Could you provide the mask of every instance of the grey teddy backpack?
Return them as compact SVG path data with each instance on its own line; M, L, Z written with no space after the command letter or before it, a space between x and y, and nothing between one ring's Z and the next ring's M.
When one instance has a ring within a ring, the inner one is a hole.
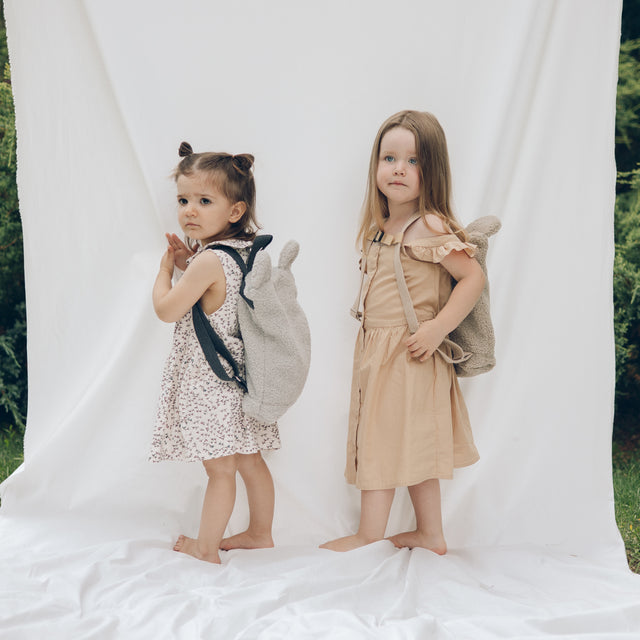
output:
M485 286L476 304L472 310L461 323L450 335L451 341L457 344L466 352L470 352L471 356L462 362L454 365L458 377L470 377L490 371L496 365L495 354L495 337L493 325L490 314L489 282L486 263L489 238L501 229L501 221L496 216L484 216L470 223L465 229L469 242L477 246L475 257L485 274Z
M470 223L465 229L469 242L477 246L475 257L485 274L485 284L481 295L473 308L456 329L452 331L444 342L451 350L452 358L438 349L441 356L447 361L453 364L458 377L471 377L490 371L495 365L495 336L490 313L489 284L486 263L489 236L494 235L501 227L501 221L495 216L484 216ZM401 240L396 247L395 264L396 278L410 332L414 333L418 327L417 319L405 280L400 259L400 251L402 244ZM417 218L412 218L403 231Z
M444 342L451 349L451 357L440 349L437 350L446 362L453 364L458 377L470 377L490 371L495 365L495 336L490 314L489 283L487 275L486 259L488 247L488 238L501 228L501 221L496 216L484 216L469 224L465 229L469 242L478 247L475 256L485 275L485 285L480 297L471 311ZM405 231L419 216L417 215L410 218L402 230L400 239L396 244L394 259L395 276L410 334L415 333L419 325L404 276L401 260L402 237ZM359 294L351 311L352 315L359 320L363 317L360 308L364 279L363 271ZM378 242L384 234L380 232L372 242Z
M272 236L260 235L255 238L246 263L235 249L223 244L213 244L208 248L223 250L235 260L243 274L238 305L238 319L245 350L245 376L212 326L198 303L192 309L194 328L206 358L213 370L220 379L237 383L244 390L243 409L246 414L264 423L274 423L297 400L305 384L310 364L310 332L307 319L297 300L297 290L291 268L299 250L299 244L291 240L283 247L277 266L272 268L268 253L261 251L272 241ZM219 358L225 359L233 372L228 375Z

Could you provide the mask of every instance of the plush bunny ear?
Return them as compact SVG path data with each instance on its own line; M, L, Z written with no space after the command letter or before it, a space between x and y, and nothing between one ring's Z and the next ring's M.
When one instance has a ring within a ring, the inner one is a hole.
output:
M185 157L193 154L193 150L191 146L188 142L182 141L179 147L179 151L178 152L180 157Z
M465 229L466 232L469 236L479 234L489 236L493 235L499 231L502 225L499 219L495 216L484 216L470 223Z
M280 254L278 265L279 269L290 269L291 265L297 256L299 251L299 244L293 240L289 240L285 245L282 250Z

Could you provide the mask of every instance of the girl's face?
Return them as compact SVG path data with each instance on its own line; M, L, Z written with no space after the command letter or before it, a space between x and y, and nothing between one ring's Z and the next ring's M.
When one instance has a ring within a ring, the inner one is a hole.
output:
M194 240L206 241L217 236L226 230L230 224L239 221L247 207L244 202L231 203L212 183L207 173L197 171L189 176L180 175L177 179L178 221L186 236Z
M390 213L399 212L413 213L417 209L420 192L420 175L414 134L407 129L397 126L386 132L381 138L376 177L377 186L381 193L386 196Z

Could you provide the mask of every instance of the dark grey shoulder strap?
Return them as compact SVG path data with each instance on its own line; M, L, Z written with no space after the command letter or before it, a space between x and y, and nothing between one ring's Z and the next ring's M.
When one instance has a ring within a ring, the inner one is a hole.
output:
M246 381L241 374L239 366L226 346L223 341L211 325L206 315L197 301L192 308L192 319L195 332L205 357L211 368L218 378L224 381L234 381L245 391L247 390ZM221 362L220 357L227 361L232 370L233 375L228 375Z
M213 249L222 250L233 258L241 270L242 274L242 280L239 293L252 310L255 304L245 294L245 282L246 276L253 266L257 253L271 243L273 236L266 234L256 236L250 249L247 261L245 262L238 251L234 248L221 242L208 246L207 249Z
M195 332L207 361L216 375L223 381L235 381L246 393L247 389L246 380L241 374L239 366L226 346L224 342L211 325L198 301L192 306L192 319ZM246 275L252 268L257 252L266 247L272 240L272 236L265 234L256 237L252 246L246 263L236 249L222 243L213 244L206 249L220 249L232 257L242 271L242 281L240 289L240 295L253 310L253 302L246 297L244 293ZM232 375L228 375L221 362L221 358L227 361L232 370Z

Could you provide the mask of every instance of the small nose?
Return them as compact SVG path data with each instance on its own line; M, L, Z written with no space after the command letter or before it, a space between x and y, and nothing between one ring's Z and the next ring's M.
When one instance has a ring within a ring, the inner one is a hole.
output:
M405 167L403 162L401 161L396 162L396 163L394 167L394 174L404 174L405 172Z

